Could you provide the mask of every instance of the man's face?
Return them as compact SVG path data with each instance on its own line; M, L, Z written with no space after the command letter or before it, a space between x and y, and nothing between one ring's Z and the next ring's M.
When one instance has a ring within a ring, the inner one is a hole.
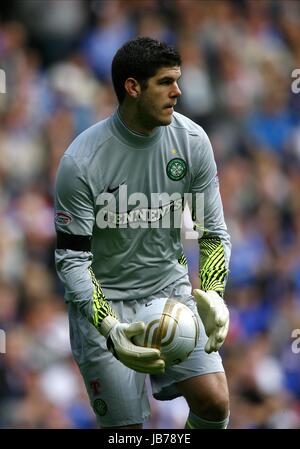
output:
M147 87L143 88L137 102L137 106L140 119L148 129L152 129L158 126L166 126L170 124L172 120L173 109L181 92L178 86L177 82L181 75L181 71L179 66L175 66L173 67L166 67L159 69L155 75L147 80Z

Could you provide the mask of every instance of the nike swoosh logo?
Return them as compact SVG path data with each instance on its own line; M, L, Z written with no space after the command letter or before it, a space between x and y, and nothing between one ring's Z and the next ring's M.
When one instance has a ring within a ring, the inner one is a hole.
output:
M118 190L120 186L121 185L125 185L126 181L123 180L123 181L119 183L120 184L115 187L112 187L108 186L107 188L107 192L110 193L112 193Z
M151 303L147 303L146 302L145 307L148 307L152 305L152 301Z
M108 193L112 193L119 189L119 185L113 188L107 187L107 191Z

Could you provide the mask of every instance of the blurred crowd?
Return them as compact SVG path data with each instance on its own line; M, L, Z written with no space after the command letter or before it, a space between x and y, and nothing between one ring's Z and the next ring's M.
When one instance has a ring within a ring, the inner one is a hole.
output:
M0 328L6 332L6 352L0 355L0 428L96 428L95 422L82 381L70 351L68 324L62 286L58 280L54 265L53 187L58 161L73 138L89 126L109 115L117 106L110 79L110 64L115 51L126 41L137 36L150 36L176 46L182 54L181 98L177 110L201 125L209 135L215 152L226 219L232 239L232 256L225 298L231 310L231 325L228 337L221 351L229 383L231 400L231 428L300 428L300 353L292 349L292 331L300 328L300 94L292 91L292 71L300 66L300 3L293 0L240 0L11 0L0 5L0 69L6 73L6 93L0 93ZM182 399L161 403L151 399L152 415L146 428L178 428L184 426L188 408ZM185 245L193 287L198 286L198 246L196 240L187 239Z

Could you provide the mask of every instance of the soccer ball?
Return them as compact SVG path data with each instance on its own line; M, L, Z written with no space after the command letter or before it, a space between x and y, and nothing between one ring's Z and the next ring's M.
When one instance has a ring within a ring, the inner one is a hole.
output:
M140 346L156 348L161 351L161 355L165 362L166 368L182 362L187 359L196 347L199 337L199 325L196 317L192 310L184 304L172 298L158 298L143 305L140 309L135 318L136 321L143 321L146 325L143 333L134 337L133 342Z

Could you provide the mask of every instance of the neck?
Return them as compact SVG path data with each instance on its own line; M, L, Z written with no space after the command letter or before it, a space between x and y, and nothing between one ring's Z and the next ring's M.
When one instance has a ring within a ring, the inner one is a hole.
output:
M122 120L125 124L130 130L139 134L147 136L151 136L155 128L156 127L151 127L145 123L143 123L143 120L137 110L128 107L123 103L119 108L120 115Z

